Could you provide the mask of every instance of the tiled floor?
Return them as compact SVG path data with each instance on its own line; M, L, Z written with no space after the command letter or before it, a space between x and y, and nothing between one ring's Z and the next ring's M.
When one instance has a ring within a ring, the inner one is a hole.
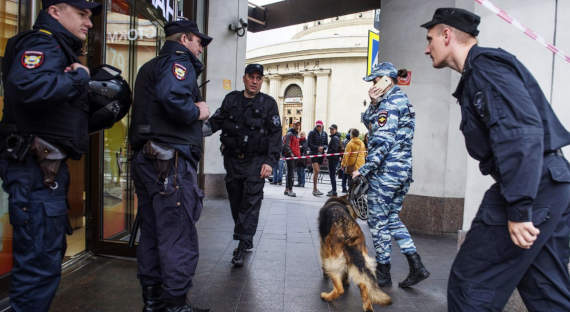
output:
M250 312L273 311L361 311L361 302L358 288L352 285L343 296L333 303L323 302L319 296L320 292L330 290L331 284L323 279L320 267L317 222L318 209L326 200L326 196L318 198L311 195L311 187L295 188L296 198L283 196L284 186L266 185L258 232L254 240L255 248L246 258L246 265L240 269L233 269L230 263L231 254L236 245L232 238L233 225L227 200L206 200L204 211L198 226L200 238L200 260L189 299L198 306L209 307L215 312L238 311ZM142 307L140 291L136 277L136 262L131 260L95 257L83 268L65 276L52 306L52 311L140 311ZM447 311L445 294L448 272L456 251L456 239L452 237L437 237L414 235L415 242L426 265L432 274L430 278L411 289L405 290L395 286L385 290L393 297L393 304L388 307L376 307L376 311L412 311L430 312ZM395 284L405 278L408 268L405 259L394 245L392 268L392 274ZM366 225L361 223L371 249L370 237ZM321 191L326 192L330 189L323 185Z

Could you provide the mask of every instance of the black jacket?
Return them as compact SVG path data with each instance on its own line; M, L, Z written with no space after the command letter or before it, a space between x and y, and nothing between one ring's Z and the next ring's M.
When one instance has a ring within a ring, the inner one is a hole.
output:
M327 153L337 153L342 152L342 148L340 139L340 135L338 132L330 136L330 141L329 141ZM333 159L339 159L339 156L329 156L326 158Z
M460 128L464 135L467 149L470 155L479 162L481 172L485 175L490 174L500 186L502 196L508 205L507 209L508 219L512 221L531 221L533 202L536 197L543 172L556 169L559 176L570 175L567 168L543 168L544 155L550 152L570 144L570 134L561 124L531 73L512 55L501 49L483 48L476 45L469 50L462 76L454 95L461 106L462 117Z
M88 150L88 129L89 107L87 99L87 88L90 75L83 69L64 73L65 68L73 63L79 62L78 57L83 43L45 11L41 11L37 19L32 31L22 33L11 39L7 45L5 57L3 61L5 101L2 123L14 125L18 132L37 135L63 148L73 159L78 159Z
M328 135L327 134L324 130L319 134L319 133L315 127L309 134L307 139L310 152L311 155L321 154L326 152L327 150ZM323 148L323 152L319 154L318 147L322 146Z
M138 73L135 86L130 135L130 141L134 149L138 150L149 140L165 143L174 147L189 146L194 150L193 154L199 154L202 142L202 123L199 119L199 110L195 103L203 100L197 85L197 77L201 72L203 67L200 61L185 47L177 42L167 40L157 56L142 66Z
M220 137L223 147L223 153L225 157L256 156L260 156L264 158L263 162L275 169L280 156L282 147L281 132L281 123L277 104L271 96L260 92L253 99L248 99L243 96L243 91L234 91L225 96L220 108L207 120L213 133L222 129Z

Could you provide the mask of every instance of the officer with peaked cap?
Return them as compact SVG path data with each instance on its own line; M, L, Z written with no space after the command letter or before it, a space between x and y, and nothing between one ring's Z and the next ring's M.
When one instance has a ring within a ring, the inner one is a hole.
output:
M570 168L560 149L570 144L570 134L560 123L534 77L513 55L501 49L479 47L477 43L479 16L465 10L456 8L441 8L436 10L432 20L420 26L428 30L425 54L430 56L435 68L449 67L462 75L453 96L457 98L462 112L461 128L469 154L478 161L482 174L492 176L495 182L485 194L483 200L451 269L448 286L448 311L501 311L514 289L518 289L529 311L570 311L570 281L568 273L570 222Z
M224 164L227 174L225 179L234 225L233 239L239 241L238 247L233 252L232 262L234 266L241 267L244 263L245 253L253 248L253 238L256 232L263 195L263 189L265 180L276 166L279 159L282 145L281 136L281 121L276 101L270 96L260 92L263 81L264 68L259 64L248 64L245 69L243 81L246 90L230 92L224 99L221 106L205 124L205 135L209 135L219 130L223 130L220 136L224 158Z
M140 242L137 249L138 275L143 291L144 311L188 312L204 310L191 307L186 301L186 296L191 287L198 260L198 238L196 224L201 214L203 193L197 186L197 164L200 159L202 147L202 121L208 118L209 110L198 89L197 78L204 68L198 58L212 38L200 32L194 21L182 20L165 24L166 42L157 56L142 66L137 75L130 133L130 142L134 151L133 176L138 202L138 211L141 222Z
M14 311L48 311L60 281L62 261L66 248L65 234L70 231L67 215L67 197L69 174L65 160L69 157L78 160L88 149L88 110L87 89L90 77L89 69L80 63L78 58L89 29L93 26L90 17L100 9L100 4L81 0L45 0L32 30L20 33L8 41L2 62L4 93L4 112L0 128L0 173L4 190L8 193L10 220L13 230L13 267L11 272L10 305Z

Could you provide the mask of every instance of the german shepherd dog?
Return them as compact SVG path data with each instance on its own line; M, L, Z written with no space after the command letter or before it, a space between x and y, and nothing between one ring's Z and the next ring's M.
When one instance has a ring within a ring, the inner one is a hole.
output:
M375 260L369 257L365 242L364 234L355 219L355 214L348 199L344 196L329 199L320 210L318 219L321 245L320 252L324 276L332 281L334 287L330 293L322 292L320 297L326 301L331 301L336 299L344 293L343 283L348 285L348 277L359 286L361 295L363 311L373 311L373 304L387 305L391 304L391 298L379 288L375 274L376 266Z

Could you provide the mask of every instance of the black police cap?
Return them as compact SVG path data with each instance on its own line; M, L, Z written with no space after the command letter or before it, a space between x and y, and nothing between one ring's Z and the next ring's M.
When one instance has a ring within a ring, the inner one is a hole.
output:
M470 34L474 36L478 35L479 31L477 28L480 22L480 17L473 13L463 9L457 8L438 8L435 12L431 21L423 24L419 27L423 27L429 30L434 26L438 24L445 24L456 28L462 31Z
M180 20L178 21L170 22L164 26L165 36L169 36L178 33L191 33L201 38L201 45L205 47L214 39L200 32L197 25L194 21L188 20Z
M260 64L248 64L245 69L245 74L251 74L255 72L258 72L262 77L264 74L264 67Z
M49 6L61 3L65 3L74 7L82 10L85 9L90 9L94 15L99 12L101 8L101 4L93 1L81 0L42 0L42 4L44 9L47 9Z

